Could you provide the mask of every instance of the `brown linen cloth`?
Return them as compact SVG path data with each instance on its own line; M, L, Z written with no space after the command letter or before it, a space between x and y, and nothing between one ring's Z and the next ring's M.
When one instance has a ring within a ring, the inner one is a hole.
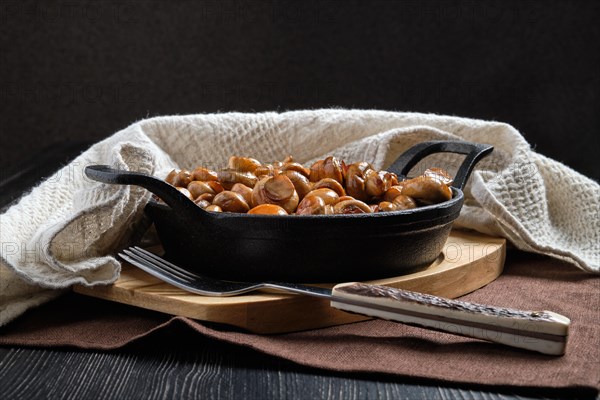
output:
M509 250L505 271L502 276L482 289L463 297L464 300L527 309L548 309L568 316L572 322L566 355L554 357L380 320L375 320L295 333L272 335L257 335L187 319L71 294L33 310L0 330L0 345L53 346L70 346L89 349L116 349L160 329L174 329L177 324L184 324L201 334L224 341L245 346L304 365L337 371L382 373L435 381L468 384L549 388L585 388L598 391L600 382L600 279L554 259Z

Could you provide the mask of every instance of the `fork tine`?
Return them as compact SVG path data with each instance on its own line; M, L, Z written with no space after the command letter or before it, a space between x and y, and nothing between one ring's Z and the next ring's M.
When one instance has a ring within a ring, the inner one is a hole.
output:
M150 262L158 263L162 266L181 274L191 279L199 278L199 276L190 271L189 271L174 264L157 255L137 246L129 247L129 250L137 254Z
M119 253L119 256L130 263L161 280L174 286L190 292L206 296L217 296L221 295L220 293L194 286L194 281L177 275L165 269L161 266L153 263L128 250L123 250L124 253Z
M168 267L169 266L162 265L135 252L131 251L131 249L124 249L123 252L124 254L118 254L122 257L128 261L133 260L135 261L135 265L147 271L149 270L156 271L157 274L165 274L174 278L184 281L190 282L193 278L180 273L179 272ZM127 258L123 257L126 254Z
M125 253L118 253L119 257L133 265L154 276L162 280L168 279L169 280L177 280L181 282L185 282L185 279L171 273L170 272L157 267L136 255L130 252Z
M180 268L169 268L166 261L160 263L155 261L156 257L160 262L161 259L157 256L153 258L143 256L131 248L122 250L124 251L118 255L126 261L163 281L190 292L206 296L233 296L258 289L261 285L255 285L243 283L238 283L215 280L207 277L192 277L179 273Z

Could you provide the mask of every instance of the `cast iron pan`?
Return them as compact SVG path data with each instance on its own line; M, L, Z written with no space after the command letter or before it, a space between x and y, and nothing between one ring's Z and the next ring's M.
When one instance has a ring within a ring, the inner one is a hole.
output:
M420 143L401 155L388 170L404 176L423 158L433 153L446 152L465 154L465 158L456 174L452 188L453 198L443 203L409 210L368 214L296 216L251 215L239 213L216 213L203 210L172 186L161 180L145 174L118 170L105 166L87 166L85 172L88 177L101 182L113 184L136 185L146 188L163 200L166 204L150 201L144 210L153 221L166 252L166 257L180 265L217 278L242 281L276 280L295 282L333 282L375 279L402 275L432 263L440 254L449 234L453 221L458 217L464 200L462 190L476 163L494 149L490 145L461 142L436 141Z

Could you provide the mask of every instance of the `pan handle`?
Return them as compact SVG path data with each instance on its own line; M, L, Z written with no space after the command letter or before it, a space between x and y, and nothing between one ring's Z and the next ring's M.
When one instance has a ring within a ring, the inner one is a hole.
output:
M109 184L132 185L140 186L150 191L159 197L172 208L178 212L176 214L190 220L198 220L198 215L205 212L191 201L177 189L171 185L150 175L141 173L114 169L107 165L93 165L85 167L85 173L87 177L96 181Z
M452 186L462 190L476 164L484 157L492 152L493 146L486 144L475 143L463 141L430 141L420 143L412 147L401 155L391 166L389 170L396 173L400 176L405 176L417 163L430 154L445 152L462 154L466 155L454 178Z

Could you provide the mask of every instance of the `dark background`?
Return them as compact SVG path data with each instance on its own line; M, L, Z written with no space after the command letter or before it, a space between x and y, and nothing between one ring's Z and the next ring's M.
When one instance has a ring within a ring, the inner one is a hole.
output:
M140 119L157 115L236 111L288 110L327 107L364 108L438 113L502 121L514 125L539 152L561 161L598 181L600 174L593 156L598 152L600 127L600 2L567 1L319 1L290 2L268 1L235 2L231 1L49 1L41 2L0 0L0 179L23 167L24 159L41 147L59 141L96 141Z
M40 159L39 150L54 143L72 142L73 153L82 147L78 142L95 142L140 119L158 115L206 112L286 110L327 107L366 108L437 113L504 121L518 128L536 149L599 181L600 170L594 157L600 149L600 1L355 1L329 0L320 2L151 0L109 1L35 1L0 0L0 187L18 188L7 194L0 192L0 206L33 183L22 176L42 177L44 170L16 176L14 171L36 165L56 165ZM441 387L412 380L407 384L396 378L344 375L305 368L236 347L171 330L170 336L150 338L123 352L112 353L58 349L46 350L14 348L0 350L6 359L7 393L21 392L23 399L41 394L40 388L94 398L103 393L128 393L130 397L155 397L199 384L203 393L239 388L248 399L254 393L315 398L327 393L334 398L399 398L533 398L568 398L559 392L526 391L493 387L495 393ZM142 391L134 384L141 377L148 377ZM59 159L68 151L50 150Z

